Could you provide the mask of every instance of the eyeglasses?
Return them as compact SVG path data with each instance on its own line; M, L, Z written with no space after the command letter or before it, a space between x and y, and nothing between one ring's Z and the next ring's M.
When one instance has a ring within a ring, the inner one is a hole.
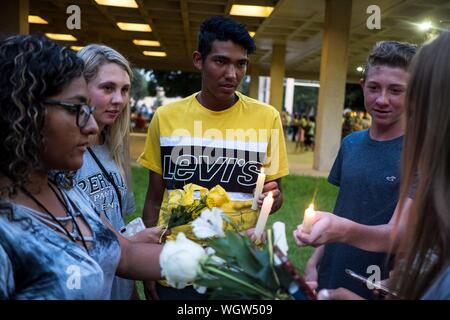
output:
M76 123L77 125L80 129L84 128L87 124L91 115L95 112L95 107L92 107L84 103L78 104L72 104L60 101L54 100L46 100L43 104L50 105L56 105L61 106L70 110L74 112L76 112Z

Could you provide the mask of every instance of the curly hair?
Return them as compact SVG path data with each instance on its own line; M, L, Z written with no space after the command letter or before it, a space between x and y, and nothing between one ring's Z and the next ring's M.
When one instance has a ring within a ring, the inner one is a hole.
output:
M44 126L46 111L42 101L61 92L73 79L82 76L84 65L82 60L78 58L75 52L59 45L43 37L23 35L18 35L6 39L0 42L0 155L0 175L6 176L13 181L11 187L0 189L0 195L14 196L19 188L23 186L28 182L30 173L34 170L43 168L40 156L44 146L42 131Z

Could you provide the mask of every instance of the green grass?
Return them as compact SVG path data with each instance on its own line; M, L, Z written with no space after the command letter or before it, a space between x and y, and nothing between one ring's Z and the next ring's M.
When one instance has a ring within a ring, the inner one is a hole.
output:
M290 260L303 272L305 264L307 260L313 252L313 248L309 247L304 247L300 248L296 246L292 235L293 231L303 220L303 215L305 210L312 201L315 193L316 193L314 201L315 207L323 211L327 211L331 212L334 206L337 194L338 188L328 183L325 178L321 178L302 176L289 176L282 179L283 205L281 209L270 216L268 224L271 225L277 221L285 222L286 228L286 234L289 248L288 255Z
M286 232L289 248L288 254L291 261L299 268L302 274L306 262L313 250L311 247L298 248L295 244L292 235L293 230L302 222L304 211L311 202L315 193L314 206L323 211L332 211L336 199L338 188L328 183L325 178L321 178L301 176L289 176L282 179L282 186L284 202L282 208L276 213L271 215L267 224L270 226L276 221L284 222L286 226ZM127 223L133 219L141 215L147 190L148 178L148 170L138 167L132 167L133 179L133 189L136 200L136 213L125 218ZM142 298L144 298L141 283L138 283L138 290Z

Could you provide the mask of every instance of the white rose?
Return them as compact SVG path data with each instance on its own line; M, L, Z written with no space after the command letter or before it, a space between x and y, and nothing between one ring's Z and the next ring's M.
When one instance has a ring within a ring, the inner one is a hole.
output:
M207 247L206 249L205 247L205 252L209 255L209 259L210 263L220 266L220 265L224 265L226 262L226 261L218 256L215 255L216 251L212 248L211 247Z
M193 232L198 239L202 239L214 237L224 237L225 235L223 231L223 220L222 216L223 212L220 208L214 208L212 209L207 209L203 211L199 217L192 222L192 228Z
M186 238L185 234L181 232L177 235L176 241L167 241L162 250L160 256L160 265L162 269L162 276L166 279L170 286L180 289L184 288L189 282L193 282L202 273L201 262L208 256L202 246Z

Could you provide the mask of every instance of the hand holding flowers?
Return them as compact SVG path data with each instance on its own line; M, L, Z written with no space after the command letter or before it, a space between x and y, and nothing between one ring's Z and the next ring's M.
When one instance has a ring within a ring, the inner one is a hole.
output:
M193 282L195 287L209 288L210 299L293 299L288 291L294 279L275 257L273 247L275 243L286 256L288 250L283 223L276 224L275 231L276 244L274 241L271 230L267 230L267 243L256 246L247 235L243 235L236 231L223 231L223 219L228 219L220 209L215 208L211 210L207 209L192 223L193 232L198 239L208 239L206 250L200 245L186 238L182 232L178 234L176 241L168 241L161 254L160 262L163 275L169 284L178 288L182 288L188 283Z

